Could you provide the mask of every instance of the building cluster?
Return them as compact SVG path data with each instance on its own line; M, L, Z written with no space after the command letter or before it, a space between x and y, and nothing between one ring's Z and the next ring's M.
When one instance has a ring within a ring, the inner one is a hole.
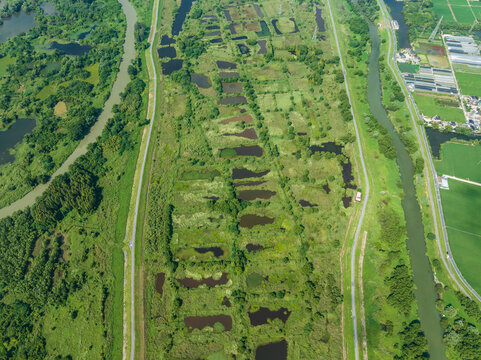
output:
M396 54L396 58L398 62L403 63L409 63L417 65L419 65L421 61L420 57L410 48L405 48L401 50Z
M466 118L468 122L469 127L476 132L480 130L481 126L481 100L476 96L461 96L461 100L463 104L465 111Z
M448 52L449 57L451 62L454 63L466 65L473 67L481 67L481 63L480 48L476 43L473 38L466 36L462 36L444 35L444 38Z
M457 88L454 75L450 69L446 69L434 68L426 66L421 66L417 74L405 73L403 75L407 86L410 91L415 91L413 90L435 92L445 94L458 94Z

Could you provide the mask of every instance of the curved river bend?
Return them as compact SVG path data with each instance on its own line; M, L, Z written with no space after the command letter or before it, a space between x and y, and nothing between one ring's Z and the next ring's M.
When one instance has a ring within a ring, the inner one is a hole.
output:
M434 286L434 279L426 252L424 230L420 208L417 200L414 182L414 167L411 159L388 117L386 112L382 105L382 96L379 70L380 38L375 24L370 24L369 29L372 47L369 61L368 84L368 101L371 112L392 137L394 147L396 151L396 159L403 185L404 196L402 203L407 231L407 244L413 275L414 283L416 287L415 294L421 326L428 342L428 350L432 359L446 360L443 338L443 333L440 323L440 317L435 305L437 297Z
M125 35L125 40L123 48L123 57L114 83L109 97L105 103L102 111L97 121L92 127L90 131L80 142L73 152L51 177L51 180L45 184L40 185L36 187L22 198L5 207L0 210L0 219L11 215L16 211L21 210L29 206L33 205L37 197L41 196L48 187L52 179L66 172L71 164L78 158L86 153L88 145L95 142L102 132L107 122L113 115L112 109L114 104L120 104L120 95L130 80L127 70L129 66L136 56L134 33L134 26L137 20L137 16L134 8L128 0L118 0L126 17L126 21L127 25Z

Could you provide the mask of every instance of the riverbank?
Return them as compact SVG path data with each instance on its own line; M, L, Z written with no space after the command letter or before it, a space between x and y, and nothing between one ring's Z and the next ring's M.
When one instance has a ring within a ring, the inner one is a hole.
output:
M53 174L48 182L37 186L26 195L11 204L0 209L0 218L3 218L34 204L36 199L42 195L51 183L53 179L67 171L70 165L74 163L76 159L85 154L89 145L95 142L102 132L107 122L113 115L112 109L115 104L119 104L121 99L120 95L130 80L127 70L136 54L135 49L134 28L137 18L133 7L128 0L118 0L122 7L127 23L123 51L123 55L116 78L108 98L104 105L103 109L96 122L91 128L89 132L79 143L75 149L57 170Z

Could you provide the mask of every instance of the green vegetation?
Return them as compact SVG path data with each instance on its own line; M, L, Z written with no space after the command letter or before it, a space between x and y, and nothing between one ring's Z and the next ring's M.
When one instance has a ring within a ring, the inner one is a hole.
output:
M123 270L122 246L141 129L144 124L146 108L145 83L146 75L142 59L138 58L134 65L139 76L130 82L121 97L121 101L98 141L72 165L67 173L55 179L35 205L0 221L0 327L1 333L0 358L51 359L87 359L116 358L122 351L123 331L122 318ZM121 14L119 6L106 5L115 15Z
M458 71L457 70L455 74L461 93L465 95L476 96L481 96L481 90L479 85L478 85L481 81L481 74L468 73Z
M419 65L416 65L408 63L398 63L398 66L401 72L406 73L414 73L418 72L419 68Z
M195 2L175 45L178 57L184 60L183 69L162 78L161 109L162 129L154 134L155 144L148 191L142 268L145 272L145 357L161 355L167 358L254 358L258 346L283 339L287 342L289 358L341 358L341 305L344 299L341 292L339 253L353 209L351 200L358 182L352 144L355 140L343 76L328 33L319 34L322 38L312 40L312 30L315 26L314 9L315 4L282 3L281 31L293 30L289 17L295 18L300 31L292 34L277 35L271 23L278 15L280 2L276 0L259 4L271 37L265 37L252 3L237 3L232 7L226 7L230 2L213 3L209 0L200 0ZM223 84L235 81L249 104L220 105L218 101L226 97ZM290 312L285 322L278 317L255 326L248 315L262 308L274 311L284 308ZM211 43L205 35L196 49L184 39L205 34L210 25L220 26L222 43ZM224 10L229 11L238 32L235 36L248 36L249 53L242 54L231 36ZM212 88L200 88L190 82L191 74L203 74L211 80ZM163 21L160 35L171 34L172 17L166 16L170 21ZM162 2L162 13L170 14L176 3L171 0ZM218 68L216 61L235 63L235 69L225 70ZM223 79L218 75L223 71L237 72L235 79ZM218 324L204 326L208 316L218 316ZM266 40L266 54L259 54L258 40ZM159 289L159 274L166 274L163 286ZM199 328L187 324L194 315ZM216 14L218 21L200 22Z
M477 186L453 180L449 180L450 189L441 193L446 224L451 233L458 232L454 237L454 243L450 240L452 251L457 263L466 279L479 291L481 291L477 269L467 265L472 263L473 256L481 250L479 244L474 244L471 236L481 237L481 228L478 220L475 215L481 205L481 188ZM470 250L468 244L476 245ZM466 244L462 239L466 238ZM463 263L466 259L467 263Z
M464 144L449 142L442 145L441 161L436 161L435 167L437 171L442 174L445 174L481 183L481 146L474 144Z
M83 2L69 1L52 1L59 13L46 17L39 8L41 1L16 1L9 9L17 7L27 8L36 11L37 26L26 34L21 34L0 45L0 130L7 128L19 118L35 118L38 124L31 134L26 135L22 144L15 148L15 162L0 165L0 206L4 206L18 199L38 184L45 182L66 159L95 122L106 99L117 73L124 39L123 32L125 21L120 5L116 0ZM67 43L77 39L77 32L90 30L85 39L79 41L81 45L89 45L93 48L83 56L69 55L49 49L53 41ZM59 112L57 105L62 103L64 108Z
M415 92L413 95L419 110L424 116L432 117L436 115L440 116L443 121L453 121L461 124L466 123L463 111L456 96L436 95L431 93Z

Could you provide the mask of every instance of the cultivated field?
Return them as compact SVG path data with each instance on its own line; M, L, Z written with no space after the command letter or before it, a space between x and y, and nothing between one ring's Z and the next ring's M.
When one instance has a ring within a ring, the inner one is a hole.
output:
M436 162L436 168L439 173L445 174L481 183L481 146L477 145L468 145L450 142L443 145L442 148L441 160Z

